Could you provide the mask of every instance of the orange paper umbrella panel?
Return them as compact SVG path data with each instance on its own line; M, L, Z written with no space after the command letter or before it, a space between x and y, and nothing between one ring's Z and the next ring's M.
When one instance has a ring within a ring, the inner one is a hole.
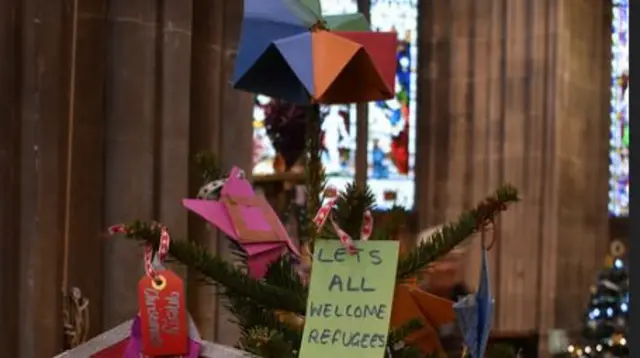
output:
M391 318L391 326L395 329L400 328L411 321L416 319L421 322L422 327L405 338L404 342L419 349L426 354L442 352L443 348L440 341L440 331L452 327L455 321L455 313L453 309L453 302L428 293L418 288L403 284L396 286Z

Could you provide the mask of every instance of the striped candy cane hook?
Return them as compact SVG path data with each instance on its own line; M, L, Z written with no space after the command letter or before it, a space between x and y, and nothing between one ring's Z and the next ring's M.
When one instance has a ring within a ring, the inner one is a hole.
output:
M319 233L328 218L340 240L351 254L355 254L357 251L352 238L343 230L336 223L331 214L333 208L337 200L333 199L321 207L313 220ZM363 221L360 233L360 240L367 241L371 236L373 225L373 218L371 213L368 209L363 216Z
M157 256L161 264L165 259L168 254L171 239L167 229L165 226L154 222L151 226L151 230L160 229L160 236ZM153 266L153 247L150 245L145 245L144 254L144 266L146 275L153 279L157 278L157 274ZM127 234L128 230L125 224L111 226L108 230L109 234L113 235L118 234Z

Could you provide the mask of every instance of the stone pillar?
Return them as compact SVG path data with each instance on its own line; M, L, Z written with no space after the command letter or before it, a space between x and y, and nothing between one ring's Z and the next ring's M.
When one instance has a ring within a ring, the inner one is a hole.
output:
M69 47L69 60L65 65L70 69L74 66L74 91L72 101L64 104L69 107L73 106L72 129L68 132L71 137L69 162L70 190L65 194L69 204L67 256L61 259L63 269L66 273L66 290L76 286L89 301L90 325L90 336L103 332L102 309L104 288L103 271L103 249L105 241L105 224L103 220L105 173L105 85L107 65L107 27L106 10L107 0L87 0L78 2L77 25L77 33L74 64L71 60L73 49ZM67 30L64 41L72 46L73 38L72 31L73 13L72 1L67 2Z
M7 333L0 337L4 354L29 358L51 357L61 350L64 339L62 332L62 292L77 286L90 301L91 336L131 318L137 312L136 284L142 274L142 250L137 243L105 236L108 225L140 219L157 220L167 224L175 240L190 237L210 247L213 253L228 257L226 244L218 243L218 236L203 232L203 223L190 225L180 199L196 193L201 175L192 170L193 153L208 149L220 156L224 170L236 165L251 169L251 96L231 89L228 82L234 61L242 12L241 2L199 1L153 1L89 0L78 2L76 38L73 34L74 1L0 0L0 107L3 120L0 132L0 225L0 311ZM191 275L189 291L190 308L206 339L234 344L238 334L218 309L219 302L211 290Z
M555 326L572 330L581 329L584 304L576 306L576 302L587 302L589 285L593 284L597 278L596 274L602 266L604 256L608 249L608 220L607 216L609 128L610 44L611 9L609 2L593 1L574 2L566 0L560 3L557 16L558 24L557 44L558 50L556 62L557 69L556 140L555 150L557 174L557 229L556 233L558 258L555 276L556 282Z
M234 61L242 11L240 2L224 2L212 0L188 2L156 1L131 2L110 0L108 9L109 33L106 117L105 226L134 219L157 220L167 224L174 239L188 238L208 247L212 253L229 257L224 240L219 242L217 233L211 233L200 218L190 217L180 203L182 198L194 195L202 184L201 175L193 166L194 154L209 149L219 157L224 170L236 165L250 170L252 137L251 112L251 96L232 89L228 82ZM104 328L110 327L132 316L137 310L135 286L142 273L142 251L136 243L113 238L107 242L105 251ZM188 273L188 305L203 338L233 344L237 337L225 316L212 287L203 284L196 273Z
M252 95L232 89L229 84L235 59L242 15L242 2L207 0L194 2L193 41L191 99L191 130L190 151L192 157L202 150L210 150L218 156L223 170L228 170L236 164L250 174L252 166ZM215 287L206 286L194 275L193 285L190 286L190 307L195 311L194 316L204 338L228 344L236 344L238 336L238 329L229 322L230 316L224 307L224 303L215 298ZM208 229L202 219L193 215L189 221L190 238L209 248L211 252L231 258L227 243L219 234ZM190 192L195 193L202 184L199 173L193 166L191 170Z
M60 279L61 275L60 257L63 240L62 220L65 176L66 116L65 100L67 91L65 79L67 74L63 65L67 48L64 43L64 7L62 3L31 0L18 1L2 0L0 6L3 10L0 16L0 113L2 120L0 139L0 254L2 265L0 272L0 311L3 322L3 336L0 340L4 355L32 358L53 356L61 348L62 340Z
M0 272L0 317L3 317L3 330L4 334L0 335L0 345L7 356L18 357L18 343L19 332L17 310L19 299L16 289L19 285L18 275L19 269L19 261L18 256L20 243L17 239L20 235L20 213L16 207L20 200L20 143L19 139L21 125L19 114L19 97L17 92L19 81L18 67L19 57L15 52L18 40L17 36L19 23L17 16L19 6L17 0L1 0L0 8L4 9L0 14L0 53L4 54L0 59L0 117L2 115L0 135L0 259L2 265Z
M586 302L589 284L595 277L606 242L607 232L608 65L607 58L609 31L606 2L591 0L577 2L569 0L453 0L449 2L421 2L423 18L421 25L418 137L419 166L417 170L419 223L422 228L453 219L503 183L511 183L519 189L523 200L502 216L497 226L498 242L490 253L493 291L498 302L495 329L499 331L539 331L543 334L552 327L575 327L579 322L582 306L575 302ZM474 240L468 261L469 286L475 287L479 262L479 240Z
M160 15L159 2L149 0L133 2L122 0L109 0L107 13L109 25L107 55L105 152L105 195L104 226L127 222L135 219L150 220L155 219L156 184L158 180L154 155L156 141L158 110L156 99L158 83L161 83L158 53L159 45L157 41L161 28L157 22ZM104 283L105 296L103 314L104 328L112 327L134 316L137 311L137 283L143 272L142 251L138 243L113 238L105 242Z

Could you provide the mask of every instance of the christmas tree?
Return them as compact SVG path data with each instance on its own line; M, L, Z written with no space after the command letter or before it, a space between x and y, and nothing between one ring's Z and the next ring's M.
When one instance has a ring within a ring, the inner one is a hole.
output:
M611 245L610 254L606 256L604 269L599 273L597 285L591 287L591 293L587 310L584 317L585 324L582 334L582 340L580 345L570 345L567 350L569 355L575 357L590 357L625 358L630 356L626 338L628 326L629 311L629 282L627 265L624 256L625 252L624 243L615 240Z
M325 175L321 159L321 124L319 104L382 101L394 98L393 60L396 49L396 34L368 32L369 26L362 13L322 19L319 1L261 1L245 1L245 20L236 67L242 70L234 84L236 88L281 99L287 111L274 111L278 126L272 126L270 135L288 149L288 137L303 134L284 130L285 125L304 123L304 154L307 200L297 246L288 236L279 217L263 198L257 196L238 167L224 176L211 155L198 157L203 170L203 186L195 199L185 199L184 205L226 234L238 260L231 263L189 240L174 240L168 243L168 229L158 223L138 221L113 227L111 231L144 243L149 257L158 250L161 259L165 254L201 274L205 282L216 284L241 330L239 348L263 358L295 358L307 347L307 356L323 357L320 346L340 341L345 347L363 349L367 357L413 357L442 356L442 347L437 338L443 326L455 322L457 310L464 313L465 341L473 358L481 358L486 347L493 306L485 265L482 270L486 283L477 295L471 295L454 308L453 302L429 294L407 283L412 278L474 234L490 229L496 217L519 198L516 189L506 184L418 246L399 255L395 236L405 216L400 208L393 208L389 220L379 225L373 224L374 197L367 187L352 184L327 203L324 199ZM384 256L387 267L371 280L334 275L329 284L329 291L336 285L340 291L324 296L315 316L312 301L316 265L329 262L348 270L368 271L359 254L368 247L366 257L371 259L369 270L375 273ZM312 337L305 329L328 315L333 315L334 323L341 317L375 316L374 323L387 322L377 334L357 331L344 332L342 326L316 328L316 347L308 348ZM373 292L372 283L383 276L389 277L379 295L388 303L355 307L350 316L348 304L330 301L345 291ZM252 21L258 21L264 29L265 19L252 17L270 16L268 24L281 29L271 34L253 33ZM334 247L333 256L321 256L322 248ZM303 35L277 38L291 32L292 25ZM314 42L313 52L302 55L311 48L306 41ZM254 50L265 47L262 57ZM347 332L351 334L348 344L344 343ZM322 63L331 56L339 60ZM262 220L260 225L254 225L258 217ZM154 280L150 268L146 273ZM291 13L283 10L295 7Z
M169 250L170 257L201 274L206 282L218 285L223 296L241 329L242 336L239 347L256 355L267 358L297 357L301 342L304 317L307 306L308 286L305 279L313 251L314 240L338 240L340 233L331 227L318 232L310 215L306 215L307 220L302 226L306 228L306 234L302 239L302 257L298 260L291 255L283 255L269 264L266 274L260 279L248 274L246 249L230 240L239 261L231 262L210 253L204 248L189 240L172 240ZM430 240L403 254L397 264L397 282L402 283L413 277L468 238L490 226L497 215L518 199L516 190L512 186L505 185L454 222L447 225ZM374 200L368 189L350 185L340 194L332 211L336 225L351 237L358 240L364 212L374 209ZM319 159L316 113L312 106L309 121L309 133L316 133L308 141L307 187L309 194L306 213L316 213L320 208L324 178ZM410 345L398 344L414 331L422 327L421 316L403 326L391 329L388 339L389 357L426 357L425 352L418 351ZM136 221L130 224L114 228L115 232L124 233L126 238L137 240L150 246L156 251L160 242L162 225L152 222ZM222 187L214 187L212 183L221 183L225 180L210 155L202 155L197 159L203 167L204 181L208 183L200 191L200 195L210 199L217 198ZM394 234L402 224L402 209L394 208L390 216L395 218L373 229L370 240L395 240Z

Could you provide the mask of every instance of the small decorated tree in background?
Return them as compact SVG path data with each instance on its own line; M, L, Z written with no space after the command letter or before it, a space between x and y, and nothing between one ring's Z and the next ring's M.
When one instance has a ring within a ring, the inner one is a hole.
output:
M605 267L599 274L597 284L591 287L591 293L587 310L586 310L580 344L573 344L567 347L566 356L590 358L629 358L629 351L627 343L627 336L629 313L629 286L628 267L625 261L625 248L623 243L617 240L611 243L610 253L605 260Z

